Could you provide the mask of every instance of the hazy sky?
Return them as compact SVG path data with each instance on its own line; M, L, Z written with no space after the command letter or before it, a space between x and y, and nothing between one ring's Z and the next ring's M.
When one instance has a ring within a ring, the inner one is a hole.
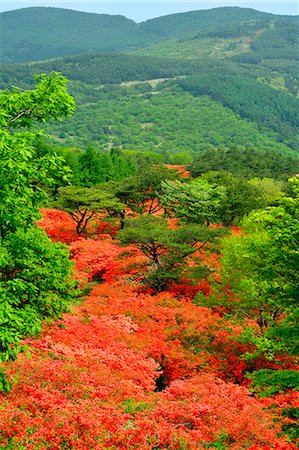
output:
M150 2L143 0L135 0L135 2L129 2L125 0L121 0L109 2L99 0L91 1L54 0L21 0L17 1L11 0L0 0L0 11L6 11L31 6L52 6L96 13L120 14L139 22L151 18L174 13L190 11L200 9L208 9L223 6L236 6L252 8L261 11L271 12L277 14L285 14L294 15L298 14L298 1L292 0L229 0L216 0L208 1L204 0L188 1L154 1Z

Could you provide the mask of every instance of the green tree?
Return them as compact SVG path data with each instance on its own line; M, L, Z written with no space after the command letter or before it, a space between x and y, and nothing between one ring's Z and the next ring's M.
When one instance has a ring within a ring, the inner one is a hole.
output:
M74 284L71 280L71 263L69 262L67 249L61 244L53 244L43 230L37 228L35 222L40 216L38 208L48 197L46 188L53 186L59 177L67 181L70 172L63 170L63 160L55 155L39 155L36 146L38 132L30 131L36 122L44 122L52 118L59 120L64 116L71 114L74 108L73 98L66 92L66 79L57 72L48 76L42 75L36 78L37 82L36 88L30 91L23 91L16 89L3 91L0 95L0 262L0 359L4 360L15 356L18 352L20 339L29 334L36 334L41 328L42 320L47 317L56 317L67 308L67 303L74 293ZM6 386L1 375L2 388Z
M214 171L223 171L230 172L233 176L246 179L256 177L266 177L278 179L286 179L292 174L298 173L299 169L299 159L297 154L290 155L285 152L277 151L272 148L269 150L262 150L252 147L248 148L244 148L237 146L233 146L229 148L225 147L213 147L207 150L204 150L196 154L188 169L193 177L197 177L207 172Z
M162 193L160 196L160 200L165 208L176 217L181 219L188 223L189 222L204 224L204 223L208 224L213 221L219 221L219 210L221 203L225 198L226 189L224 187L212 185L205 181L200 179L187 183L183 183L177 180L175 181L168 181L162 182Z
M229 283L233 292L239 300L230 304L230 309L244 313L256 319L260 326L264 338L255 342L261 350L280 351L286 350L292 354L298 354L299 348L298 332L299 328L298 292L299 280L299 184L298 178L292 178L290 182L292 189L292 196L284 196L281 200L280 205L251 213L243 223L246 234L239 236L233 236L223 242L223 254L222 261L223 267L222 282L225 286Z
M19 349L18 344L22 337L36 334L41 330L42 320L49 317L56 318L65 310L74 292L75 283L70 280L72 263L69 259L69 253L65 245L51 242L44 231L33 226L25 230L18 229L1 240L0 259L0 323L1 327L0 336L0 359L5 360L16 355Z
M59 173L61 179L68 179L69 173L63 170L63 159L53 155L38 156L34 145L37 139L37 133L29 132L27 128L32 128L35 122L43 122L52 118L59 120L65 115L72 114L74 107L73 99L66 92L66 79L59 74L54 73L48 77L44 75L37 77L37 88L31 91L9 90L2 91L0 97L0 117L1 129L0 156L1 160L0 171L0 237L4 238L7 233L16 231L20 227L26 228L31 226L35 219L39 218L38 206L47 199L47 193L44 187L55 185Z
M147 273L144 278L145 283L149 285L157 291L161 291L165 289L170 281L175 281L182 277L202 277L206 275L209 270L198 260L197 265L193 268L188 265L187 258L201 248L205 246L221 234L219 229L211 229L205 225L197 224L185 224L174 229L170 228L166 219L153 216L154 215L140 215L138 218L125 221L125 227L119 232L118 237L123 244L133 244L137 246L148 259L150 263Z
M261 202L263 203L263 207L271 206L275 206L278 204L281 197L286 186L285 182L271 178L253 178L249 180L249 184L255 187L260 192L261 196Z
M60 147L57 151L58 154L62 156L71 170L71 183L74 185L80 185L82 174L81 168L79 162L80 156L84 153L82 152L84 151L77 147L68 147L66 148Z
M179 174L175 171L160 165L149 165L145 165L140 167L138 175L126 179L117 185L115 191L115 195L124 203L134 211L140 214L153 214L163 209L164 208L160 200L160 195L162 191L162 185L163 181L179 178Z
M264 206L263 194L260 189L251 184L246 180L235 177L229 173L221 172L209 172L201 176L201 178L218 186L223 186L226 191L226 196L222 198L218 209L219 219L224 226L231 226L236 220L240 220L244 215L248 214L252 210L260 208Z
M93 186L103 182L108 181L113 177L113 167L111 159L109 153L104 152L89 145L84 152L79 158L79 163L81 170L81 177L80 184L84 186Z
M85 230L88 223L94 216L98 212L105 212L107 215L112 216L118 215L122 216L125 205L120 202L113 194L107 190L107 187L101 186L90 188L71 186L59 188L59 198L56 204L58 208L69 213L77 225L76 230L78 234L82 234Z

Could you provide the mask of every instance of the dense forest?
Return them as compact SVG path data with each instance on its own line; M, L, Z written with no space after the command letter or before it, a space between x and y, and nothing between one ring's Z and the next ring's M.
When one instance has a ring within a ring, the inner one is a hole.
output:
M0 296L0 446L6 449L142 449L295 450L299 444L298 416L299 222L298 84L295 49L297 33L294 17L273 15L242 8L221 8L166 16L138 24L123 17L89 14L53 8L27 8L1 14L3 44L0 68ZM9 28L13 22L16 31L12 37Z

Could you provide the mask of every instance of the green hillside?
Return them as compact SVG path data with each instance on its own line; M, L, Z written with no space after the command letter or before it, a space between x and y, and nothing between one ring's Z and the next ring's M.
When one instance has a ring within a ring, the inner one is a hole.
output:
M246 74L250 74L256 78L261 77L264 82L277 89L287 91L294 95L298 95L299 82L298 71L299 46L297 17L289 16L261 15L257 11L255 18L252 10L233 8L218 8L214 13L215 22L206 20L198 32L200 22L199 19L196 33L193 25L197 22L190 20L196 15L192 13L186 17L182 15L183 22L178 24L182 29L186 26L185 30L190 30L189 34L181 35L174 24L173 30L169 29L166 40L161 40L142 49L133 52L140 55L148 55L159 57L192 59L201 60L210 59L234 62L238 68ZM231 22L226 22L227 13L231 12ZM161 26L164 18L159 18L155 24ZM236 11L239 11L239 19L233 20ZM178 21L177 15L173 15L172 21ZM222 23L216 20L223 14ZM248 12L252 17L246 17ZM163 25L167 26L167 22Z
M198 96L207 95L239 114L242 118L246 118L257 123L260 127L264 127L276 132L279 141L284 142L291 147L295 149L299 149L299 100L283 92L278 91L245 75L230 73L227 71L220 72L215 70L213 72L208 70L200 75L189 77L178 82L179 85L186 91Z
M208 10L191 11L186 13L178 13L160 17L143 22L140 26L141 30L142 30L161 39L177 38L181 38L194 35L199 32L204 32L217 29L219 27L232 27L237 26L240 22L245 20L270 19L277 17L271 14L260 12L252 9L235 7L221 7Z
M92 102L91 96L78 105L76 113L61 124L54 124L47 130L57 143L68 147L73 146L85 147L91 142L103 149L119 148L154 152L164 155L166 161L178 162L183 154L193 155L205 149L222 146L230 148L237 145L248 148L254 147L265 150L280 151L287 153L292 153L291 148L278 141L278 135L272 131L259 127L256 123L243 119L237 114L207 96L197 96L183 91L175 85L168 87L168 83L151 87L148 83L141 83L131 86L97 89L97 93Z
M284 17L274 16L270 19L266 19L242 20L238 23L220 24L218 27L216 23L207 30L191 32L180 37L169 34L168 38L160 41L136 52L140 54L149 54L153 56L196 58L205 56L216 57L220 59L231 58L237 62L258 63L264 60L279 59L294 60L298 60L298 27L293 17Z
M61 58L48 61L25 64L0 64L0 88L7 88L13 85L27 87L34 84L34 75L39 73L55 71L60 71L71 80L74 80L90 84L116 84L127 81L141 81L159 78L171 78L183 75L195 74L203 71L210 64L215 62L182 60L132 55L126 54L93 54Z
M131 55L113 54L99 54L69 57L49 61L27 64L0 65L0 88L6 88L14 85L28 88L33 84L34 74L55 71L60 71L70 79L70 91L75 97L79 109L84 105L96 104L104 99L109 101L114 98L120 99L127 96L131 97L132 93L138 95L160 95L152 91L152 86L161 80L168 80L168 85L173 84L172 95L184 102L187 97L180 97L183 90L195 96L207 96L214 100L220 105L238 114L241 118L252 122L261 133L273 133L279 146L281 142L288 147L298 151L299 100L290 95L289 91L278 90L268 85L267 78L273 81L278 79L269 71L258 69L248 73L246 68L235 63L211 58L204 60L191 60L160 58ZM89 110L83 108L80 120L81 124L93 119L87 117ZM121 83L135 84L135 88L124 87L120 89L115 86ZM87 131L84 138L93 140ZM214 127L218 127L216 118ZM255 145L253 138L251 145ZM88 128L93 128L91 123Z
M145 33L141 31L135 22L119 15L115 16L102 14L85 13L65 9L46 7L34 7L1 13L0 17L1 25L0 31L1 57L1 62L20 62L40 60L67 55L89 53L103 51L119 51L143 46L148 40Z
M67 147L84 147L92 144L104 150L116 149L129 149L159 153L167 162L181 162L206 149L222 147L256 148L267 152L278 151L288 155L298 151L299 102L296 98L299 86L296 47L297 37L295 17L267 14L249 9L230 7L172 15L150 20L139 25L123 17L82 13L63 9L38 7L19 10L1 14L3 39L2 56L6 61L25 61L30 58L43 60L24 63L0 64L0 89L8 88L13 85L28 88L32 87L35 73L62 72L70 81L70 91L75 97L77 108L75 115L62 124L52 125L47 129L54 143ZM57 54L62 57L51 58Z

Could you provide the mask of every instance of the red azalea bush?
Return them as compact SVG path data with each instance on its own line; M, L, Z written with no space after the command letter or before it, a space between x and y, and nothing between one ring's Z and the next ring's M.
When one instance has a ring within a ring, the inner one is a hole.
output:
M229 320L220 312L191 302L198 290L208 297L211 285L204 278L194 287L187 279L159 294L139 288L138 277L146 266L146 258L134 247L120 248L112 237L84 238L73 234L75 226L65 213L47 210L41 223L53 240L68 241L78 278L82 285L94 279L101 280L81 304L54 324L45 326L42 335L38 338L25 340L31 354L21 354L16 361L5 363L5 371L14 382L12 392L0 394L0 447L10 449L51 449L146 450L155 449L168 450L219 449L284 450L298 448L282 435L282 427L294 424L292 418L285 417L284 410L299 407L298 392L280 393L273 397L255 398L245 386L245 371L267 368L292 368L292 359L282 355L279 362L268 362L261 356L247 364L241 356L253 349L238 340L243 328L233 317ZM219 266L219 257L199 250L198 255L217 273ZM251 320L247 325L256 326Z
M71 243L70 247L71 255L71 259L73 259L75 263L75 272L76 270L78 280L83 284L90 281L94 278L100 279L111 280L117 275L118 265L116 259L124 250L110 241L112 240L96 240L88 238L79 238L79 239Z
M76 224L69 214L66 212L55 209L39 209L42 214L42 218L37 222L40 227L44 228L49 237L54 241L58 241L63 242L68 244L79 238L76 232Z
M60 241L69 244L80 238L76 231L76 223L68 213L60 210L41 208L40 211L43 217L37 222L39 226L43 227L50 238L54 241ZM84 236L97 237L104 235L109 235L115 238L117 231L117 225L110 223L105 220L107 218L102 214L95 214L92 220L88 224Z
M259 448L294 448L283 438L277 437L280 429L273 421L271 411L265 411L261 402L251 397L248 390L216 378L203 363L200 369L199 360L191 358L182 344L180 333L189 332L195 321L199 332L208 333L212 324L218 321L207 308L199 308L189 303L179 302L167 293L152 296L138 295L129 287L106 283L98 286L88 300L55 324L46 328L40 338L25 341L31 348L31 358L24 354L7 366L7 372L16 380L12 392L1 396L0 405L0 445L9 445L13 448L34 449L38 448L115 449L201 449L218 446L239 450L255 445ZM169 386L161 392L156 392L155 387L163 369L163 359L168 358Z

